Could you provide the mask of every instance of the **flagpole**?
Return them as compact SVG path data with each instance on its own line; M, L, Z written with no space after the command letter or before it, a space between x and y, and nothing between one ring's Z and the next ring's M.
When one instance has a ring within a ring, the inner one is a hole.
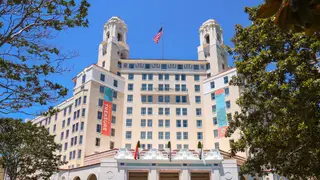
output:
M164 58L164 27L162 22L162 61Z

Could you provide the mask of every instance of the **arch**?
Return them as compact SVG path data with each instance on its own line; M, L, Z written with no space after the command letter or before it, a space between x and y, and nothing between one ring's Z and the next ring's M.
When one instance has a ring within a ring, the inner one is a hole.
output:
M81 180L79 176L76 176L76 178L75 176L73 180Z
M62 175L61 180L65 180L67 179L63 176Z
M266 180L270 180L267 176Z
M127 59L127 55L126 52L121 52L120 55L120 59Z
M97 176L94 174L90 174L87 179L88 180L97 180Z
M204 36L206 44L210 44L210 38L209 34L207 34Z
M118 41L123 41L123 37L121 33L118 33L117 36Z
M111 38L110 37L110 31L108 31L106 35L107 35L107 39Z

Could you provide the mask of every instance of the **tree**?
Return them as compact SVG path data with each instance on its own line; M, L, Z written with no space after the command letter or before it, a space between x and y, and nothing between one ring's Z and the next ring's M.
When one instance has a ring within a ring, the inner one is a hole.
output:
M315 32L320 32L320 0L267 0L264 4L260 6L257 12L257 18L268 18L275 15L274 23L283 29L288 29L290 28L296 31L300 31L305 30L306 34L311 35Z
M49 132L43 127L38 127L30 122L25 123L21 121L7 118L0 118L0 153L2 157L0 164L6 171L10 179L18 179L23 180L28 179L48 179L53 173L57 171L58 167L65 163L60 160L61 156L56 154L56 152L59 148L59 145L54 142L54 136L49 134Z
M87 14L89 5L87 0L81 0L80 4L72 0L25 0L21 1L15 0L8 0L4 3L0 3L0 64L0 113L11 113L20 112L27 113L23 109L36 105L47 105L48 102L54 102L67 94L67 89L49 79L51 74L63 73L66 69L61 67L62 62L77 55L76 53L61 53L59 49L52 44L52 40L58 32L67 28L84 27L88 26Z
M271 18L265 19L256 19L256 9L251 9L247 8L246 11L253 22L251 26L245 28L236 24L236 33L232 40L235 46L231 51L237 68L238 76L231 80L231 85L239 86L243 91L237 102L242 111L236 113L231 121L227 134L229 136L238 129L242 132L241 138L231 146L232 152L244 151L247 147L250 155L245 164L241 168L241 173L256 174L262 175L265 169L285 176L291 179L306 179L309 177L315 177L320 178L320 105L320 76L317 58L320 51L320 42L319 37L313 36L309 37L302 33L295 33L292 31L282 31L273 23Z
M202 148L202 145L200 141L199 141L197 145L197 148L200 149Z

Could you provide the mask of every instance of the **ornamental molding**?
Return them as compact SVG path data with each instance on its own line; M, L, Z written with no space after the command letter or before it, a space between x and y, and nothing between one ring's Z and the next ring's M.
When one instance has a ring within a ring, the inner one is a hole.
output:
M116 159L131 159L133 160L134 158L132 152L124 148L120 148L117 153L114 157Z
M152 149L146 152L145 153L141 158L143 160L168 160L168 156L159 151L160 150L154 149Z

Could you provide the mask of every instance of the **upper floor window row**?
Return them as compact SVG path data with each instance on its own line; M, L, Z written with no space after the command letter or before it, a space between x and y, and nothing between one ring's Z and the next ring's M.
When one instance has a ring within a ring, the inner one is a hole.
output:
M206 70L208 69L208 65L190 64L153 64L145 63L147 64L139 63L124 63L123 66L123 68L136 69L155 69L160 70L158 69L167 70L194 70L198 71L199 70Z

